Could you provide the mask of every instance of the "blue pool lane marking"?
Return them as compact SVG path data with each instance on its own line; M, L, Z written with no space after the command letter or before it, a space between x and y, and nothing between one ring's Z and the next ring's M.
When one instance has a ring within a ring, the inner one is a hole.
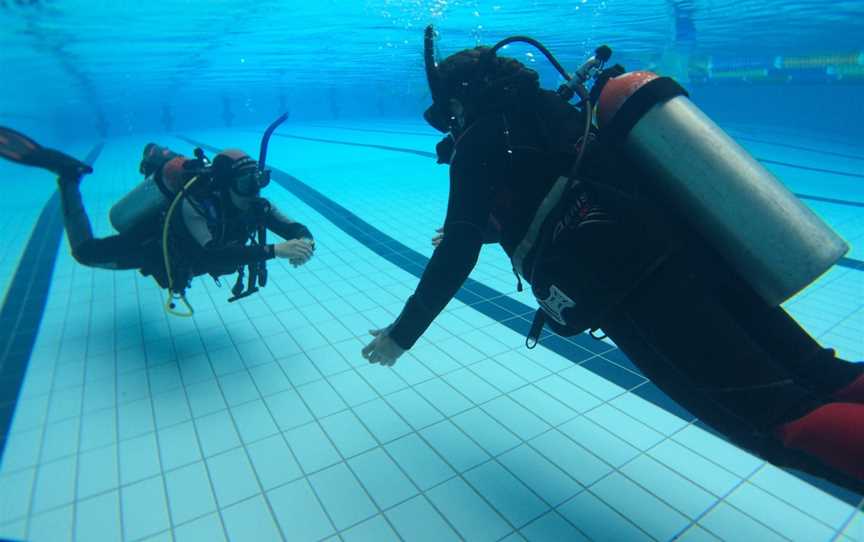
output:
M766 164L777 165L785 167L840 176L864 179L864 174L824 168L820 168L787 162L757 157L753 157L758 161ZM430 156L434 158L436 154L406 148L390 147L341 141L312 138L283 134L275 134L278 136L305 140L356 146L365 146L384 149ZM374 132L379 133L390 134L399 132L385 130L359 129L353 129L357 131ZM820 152L824 154L834 154L807 148L790 146L790 147L797 148L813 152ZM838 154L838 156L855 159L864 159L860 157ZM418 135L427 136L431 134L413 133L411 135Z
M749 141L758 143L804 151L831 156L854 160L864 160L864 156L817 149L810 147L778 142L755 138L749 136L734 134L733 138L737 140Z
M285 134L275 134L275 136L285 138L332 144L362 147L412 154L432 158L436 158L436 154L409 148L387 146L318 138L314 138ZM801 199L817 201L839 205L858 207L864 207L864 202L846 200L796 193L795 196ZM864 271L864 261L846 257L839 260L835 265L860 271ZM189 140L188 140L191 144L197 144Z
M772 160L761 158L755 158L759 161L766 164L776 165L803 170L808 171L830 174L831 175L841 176L864 179L864 174L814 167L797 164L781 161Z
M55 190L41 212L10 284L0 312L0 463L4 453L15 408L44 312L60 242L64 229L60 201L59 190ZM99 144L91 150L84 161L91 167L101 152L103 144Z
M853 269L860 271L864 271L864 261L846 257L842 257L836 264L836 265Z
M678 404L644 376L620 350L604 342L592 339L586 334L565 338L550 333L544 329L539 344L580 366L612 382L687 422L696 420L695 416ZM271 176L274 181L350 236L386 260L420 279L429 259L401 243L368 223L353 213L296 178L271 166ZM455 298L523 336L528 332L535 310L530 307L476 281L469 278ZM862 501L862 496L817 477L796 471L787 471L852 506L858 506ZM188 138L177 136L182 140L215 153L221 149ZM723 436L700 421L695 421L698 426L725 440Z
M425 131L395 130L393 129L381 129L361 128L341 126L337 125L307 124L308 126L328 129L329 130L333 129L340 130L360 132L403 135L408 135L439 138L443 135L437 132Z
M372 148L417 155L430 158L438 158L435 153L402 147L387 146L327 139L315 138L285 134L275 134L276 137L342 145ZM846 206L860 207L864 208L864 202L825 197L807 194L795 193L794 195L801 199L810 200L839 205ZM780 162L775 163L791 167L799 167L807 169L803 166L798 166ZM821 170L810 168L816 171L829 171L827 170ZM364 130L362 131L377 132L374 130ZM846 175L846 173L839 172L837 174Z
M864 207L864 202L855 201L824 197L806 194L795 193L796 197L801 199L817 201L833 204L846 206L859 207Z
M335 140L283 134L274 134L278 137L316 142L340 145L361 147L405 153L434 158L437 156L430 152L401 147L397 147L374 144L352 142L340 140Z

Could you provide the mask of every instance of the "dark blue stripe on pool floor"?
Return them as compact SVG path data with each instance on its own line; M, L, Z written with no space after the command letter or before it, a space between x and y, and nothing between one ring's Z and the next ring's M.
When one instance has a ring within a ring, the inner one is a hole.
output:
M776 165L809 171L829 174L834 175L864 179L864 174L855 173L829 169L823 168L819 168L797 164L761 158L755 158L759 161L766 164Z
M364 143L350 142L346 141L315 138L285 134L274 134L278 137L316 142L349 146L353 146L371 148L413 154L425 157L436 158L434 153L407 148Z
M831 198L806 194L795 193L795 196L801 199L818 201L823 202L840 205L858 207L864 207L864 202Z
M836 265L853 269L860 271L864 271L864 261L846 257L843 257L838 261Z
M423 132L419 131L384 129L361 128L322 124L308 124L308 126L329 129L351 131L371 133L409 135L440 138L442 135L437 132L429 131Z
M436 154L409 148L397 147L337 140L314 138L284 134L274 134L278 137L341 145L371 148L375 149L412 154L432 158L436 158ZM796 197L812 200L841 205L864 207L864 202L853 201L802 194L795 194ZM858 270L864 270L864 261L848 258L843 258L835 264L837 265ZM791 167L799 167L797 166L783 163ZM801 167L805 169L813 169L802 166ZM212 152L217 152L214 147Z
M437 158L435 153L404 147L398 147L338 140L315 138L285 134L274 134L278 137L341 145L364 147L411 154L432 158ZM819 196L815 195L795 193L795 196L800 198L840 205L860 207L864 207L864 202ZM763 162L819 172L823 172L846 176L853 176L864 177L864 175L839 171L816 168L783 162L774 161L762 159L757 159ZM369 129L361 131L389 133Z
M580 366L610 381L688 422L694 421L695 417L643 376L625 354L615 347L582 334L567 338L554 335L544 329L539 344ZM272 179L344 232L386 260L420 278L429 259L401 243L298 179L280 170L272 168ZM454 297L488 317L524 336L529 328L535 310L481 283L469 278ZM818 487L853 506L858 506L862 496L823 480ZM219 152L218 148L184 137L178 138L213 152ZM802 477L806 482L811 479Z
M864 174L809 166L782 161L778 161L764 158L754 157L758 161L766 164L777 165L791 168L842 176L864 179ZM434 153L416 150L407 148L383 146L371 144L365 144L335 140L321 139L290 135L275 134L284 137L328 143L358 146L364 146L402 152L406 152L425 156L436 157ZM407 133L387 130L359 129L354 128L353 131L358 131L387 134ZM797 148L814 152L821 152L814 149L785 145L793 148ZM436 134L428 134L416 132L411 132L412 135L434 136ZM842 156L847 158L862 159L860 157L838 154L838 156ZM333 126L334 129L339 129L346 130L349 128L341 128Z
M855 160L864 160L864 156L845 153L841 153L797 145L772 141L741 135L734 135L733 139L748 141L781 147L821 154Z
M63 218L61 213L59 192L55 191L41 212L10 284L0 312L0 462L3 456L15 408L44 311L63 230ZM103 147L100 143L89 153L84 162L92 165L98 157Z

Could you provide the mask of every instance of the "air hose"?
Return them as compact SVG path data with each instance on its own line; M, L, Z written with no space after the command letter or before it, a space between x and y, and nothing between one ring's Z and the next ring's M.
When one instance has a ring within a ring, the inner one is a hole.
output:
M168 290L168 299L166 300L165 309L167 313L181 317L190 317L194 315L194 310L185 297L185 291L176 292L174 286L174 277L171 263L170 252L168 248L168 239L171 222L177 206L183 198L188 190L200 179L197 175L187 182L174 198L167 212L163 229L162 240L162 246L164 263L169 285ZM178 299L188 308L188 312L175 311Z
M542 53L566 81L557 92L568 101L576 94L581 98L585 114L585 126L581 144L577 157L571 170L571 176L575 177L581 164L587 145L594 113L594 107L590 100L590 96L585 88L584 83L601 69L611 56L612 51L609 47L604 45L597 48L594 55L590 58L573 74L569 74L551 52L540 42L530 37L517 35L506 38L500 41L491 48L492 55L505 46L515 42L521 42L529 44ZM431 47L432 33L431 26L427 29L426 39L429 43L425 47L427 56L431 55ZM426 63L428 72L431 61L427 58Z
M582 98L584 106L585 124L582 140L577 157L571 170L571 177L575 178L577 174L589 142L590 131L594 114L594 107L590 100L589 95L581 85L577 85L576 90L577 94Z

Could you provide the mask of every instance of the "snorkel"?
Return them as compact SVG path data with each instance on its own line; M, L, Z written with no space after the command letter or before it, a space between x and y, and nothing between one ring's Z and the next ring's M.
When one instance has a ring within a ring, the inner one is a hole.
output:
M274 131L289 118L291 112L285 112L270 124L263 134L259 152L258 168L259 174L264 173L265 171L267 153L270 139Z
M433 25L428 25L424 31L424 62L427 81L433 102L423 115L425 120L434 128L443 133L449 132L453 119L449 112L449 105L446 101L441 88L441 77L435 59L434 45L435 41L435 33Z
M248 264L248 277L245 291L243 287L243 269L239 270L237 280L232 288L232 297L227 301L232 302L252 295L267 285L268 277L268 272L265 260ZM259 152L259 157L257 168L258 187L262 188L269 184L271 171L265 167L270 138L276 129L289 118L290 112L285 112L270 124L262 136ZM266 217L270 211L269 203L264 198L257 198L252 206L252 211L255 216L256 230L249 238L252 243L262 247L267 245Z

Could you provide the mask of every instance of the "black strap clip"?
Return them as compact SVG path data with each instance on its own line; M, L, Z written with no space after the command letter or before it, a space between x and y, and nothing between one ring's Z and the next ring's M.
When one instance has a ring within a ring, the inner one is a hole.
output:
M539 341L539 339L546 321L546 315L543 309L538 309L535 314L528 334L525 341L526 346L529 350L535 348Z
M237 280L232 289L233 296L227 301L230 303L249 296L257 292L262 288L266 286L268 279L268 271L265 261L248 263L249 276L246 291L243 290L244 267L239 267ZM256 245L264 247L267 243L266 236L266 227L263 223L259 223L255 231L250 234L250 241L252 245Z

